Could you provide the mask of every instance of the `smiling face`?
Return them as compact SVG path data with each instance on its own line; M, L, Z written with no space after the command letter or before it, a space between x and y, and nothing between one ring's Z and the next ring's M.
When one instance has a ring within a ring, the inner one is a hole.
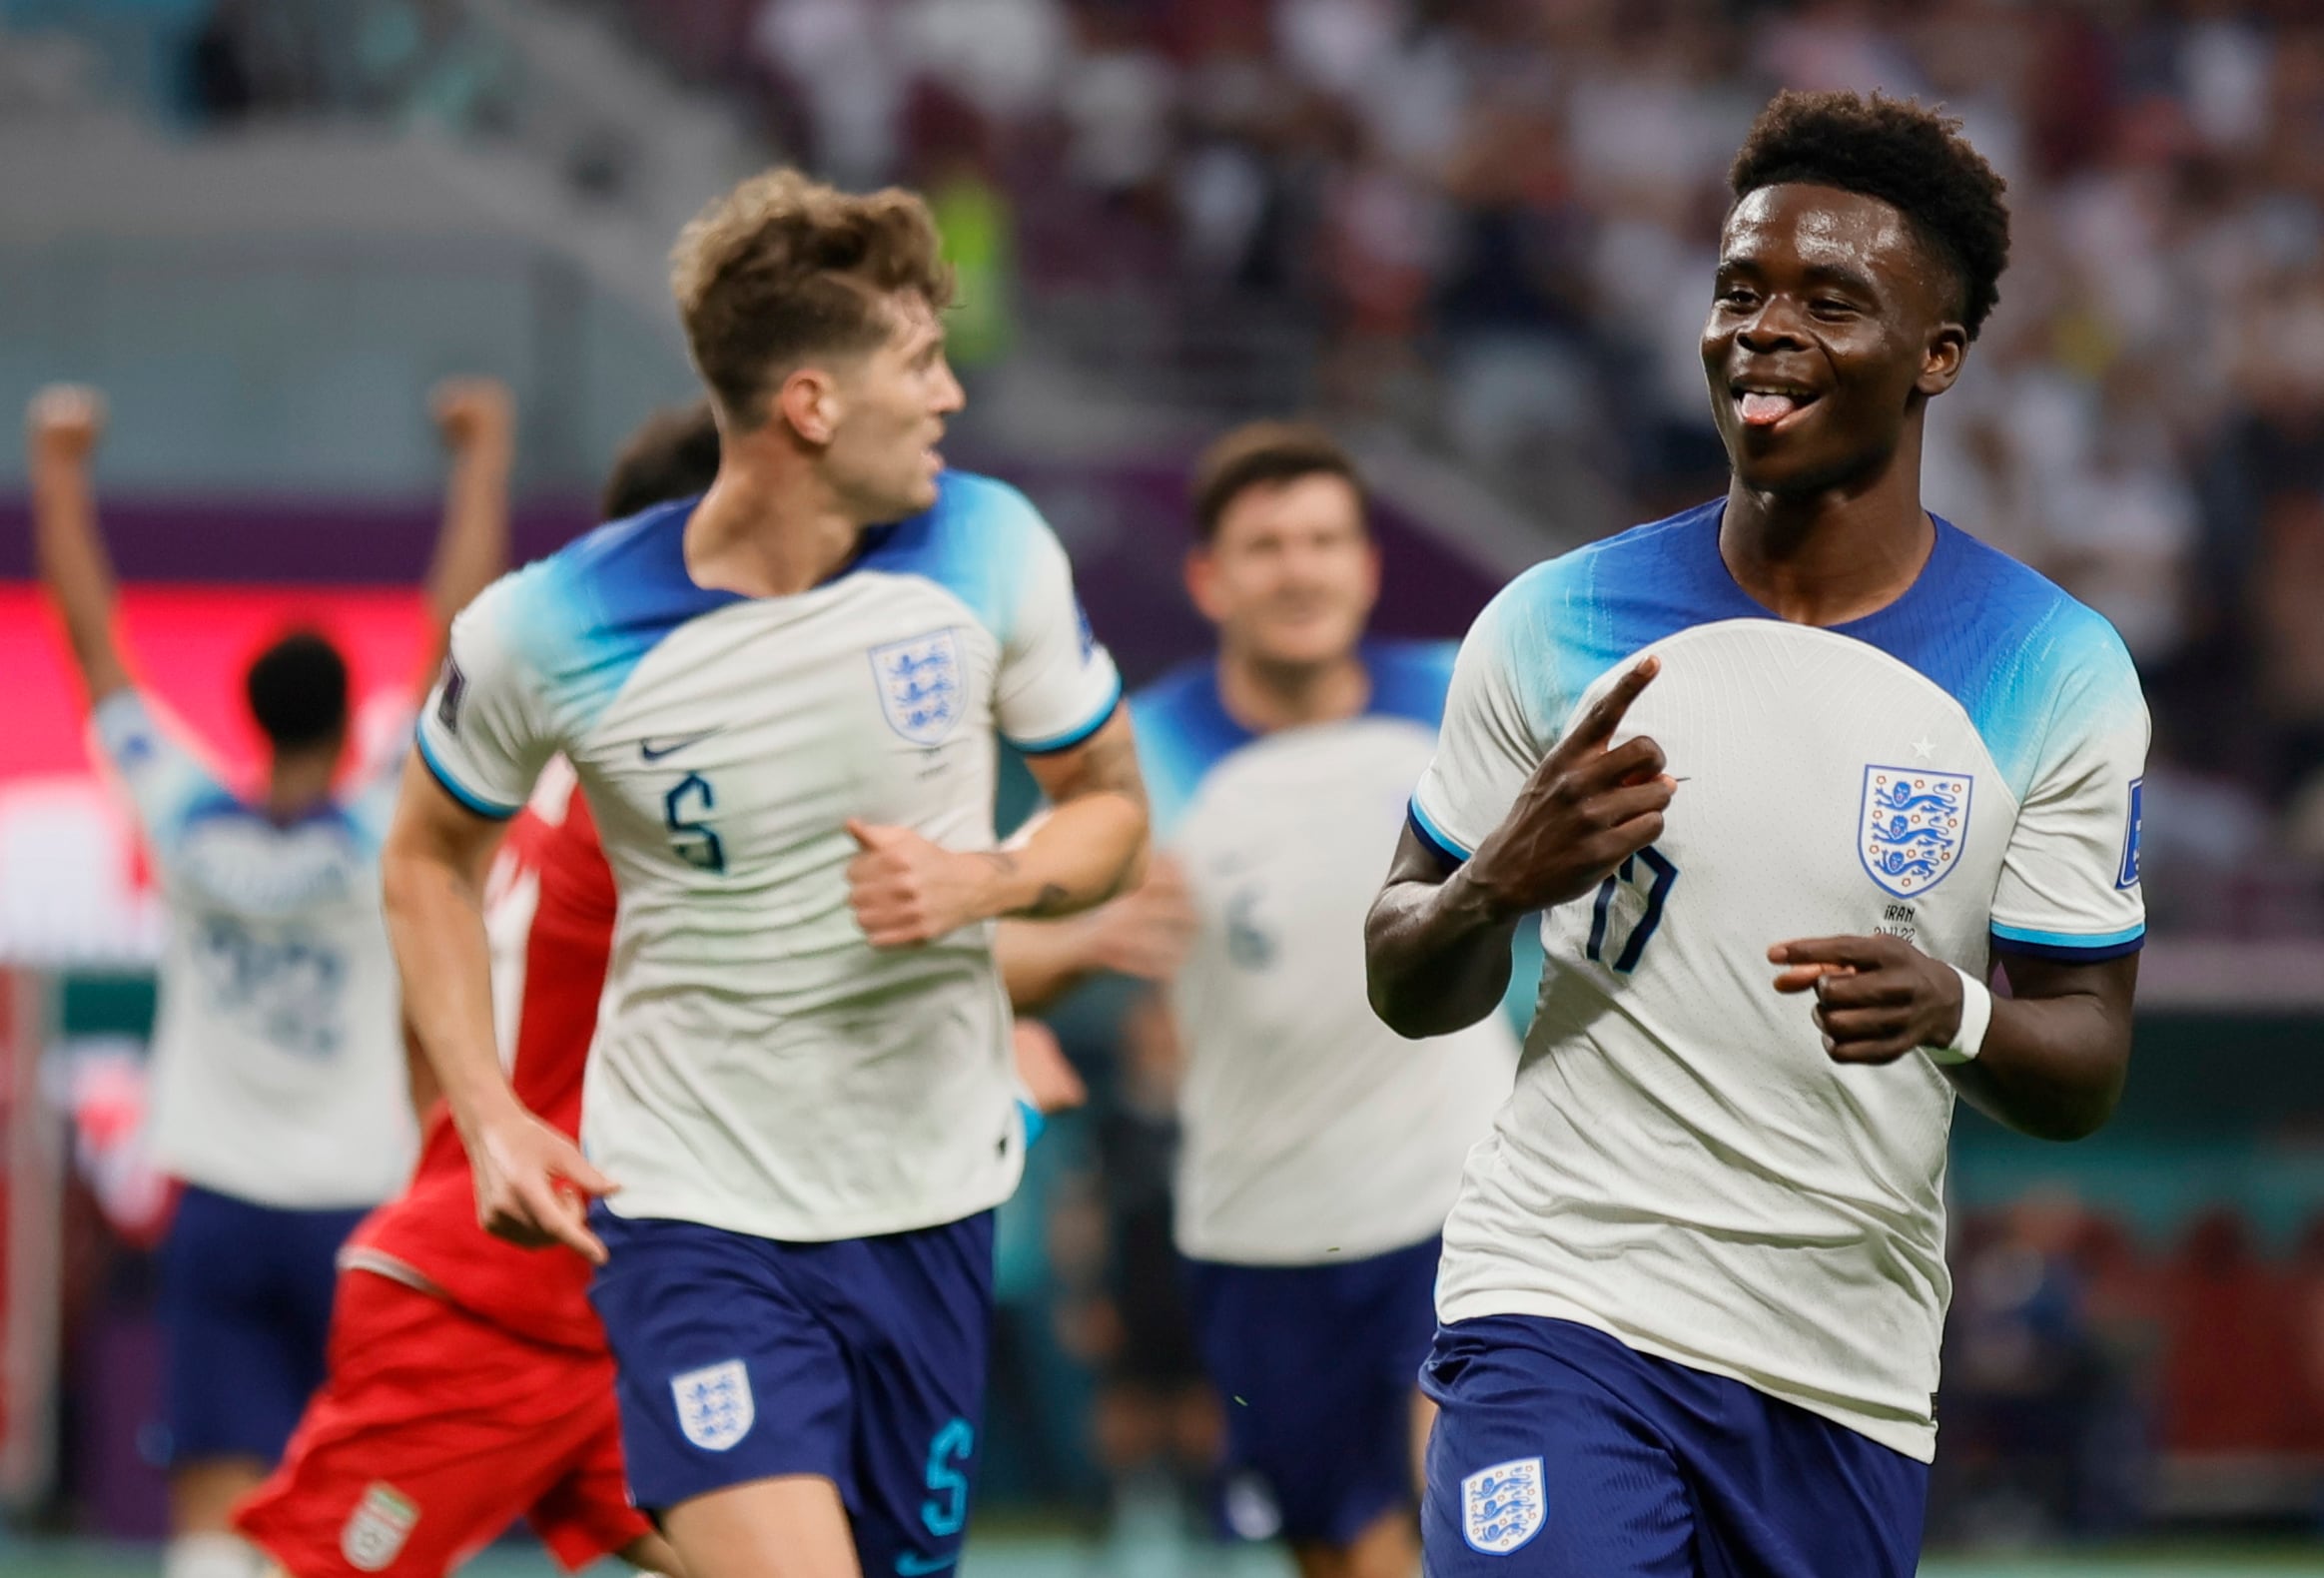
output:
M932 507L937 497L937 477L945 465L938 448L948 416L962 407L966 397L946 359L943 327L929 301L915 293L899 293L888 300L889 335L874 349L825 364L831 398L821 464L825 477L854 514L868 522L898 520Z
M1236 493L1219 514L1213 538L1188 558L1187 585L1197 608L1219 628L1223 646L1253 661L1281 668L1311 668L1340 662L1357 648L1378 592L1378 562L1356 487L1344 476L1320 472L1253 483Z
M1822 186L1788 184L1760 188L1739 201L1724 227L1715 299L1703 333L1702 350L1716 422L1737 476L1748 488L1780 495L1807 495L1850 484L1883 468L1929 397L1945 391L1958 375L1966 344L1952 273L1898 209L1881 199Z

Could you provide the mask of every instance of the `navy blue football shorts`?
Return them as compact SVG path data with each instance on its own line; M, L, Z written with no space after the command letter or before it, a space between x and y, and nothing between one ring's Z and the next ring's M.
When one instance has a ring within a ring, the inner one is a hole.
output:
M1489 1316L1441 1328L1422 1373L1422 1386L1441 1409L1428 1449L1423 1519L1424 1578L1911 1578L1919 1559L1929 1467L1848 1428L1738 1382L1638 1353L1607 1334L1575 1323L1533 1316Z
M993 1310L994 1220L990 1210L948 1224L880 1237L789 1243L683 1221L621 1218L599 1204L590 1219L610 1252L589 1289L614 1353L622 1437L632 1500L650 1515L739 1482L784 1475L815 1475L833 1480L849 1513L865 1578L912 1578L951 1571L959 1557L977 1465Z
M1294 1266L1254 1266L1189 1259L1186 1263L1197 1348L1226 1413L1229 1494L1236 1476L1257 1480L1278 1511L1282 1536L1293 1542L1345 1546L1385 1514L1413 1505L1411 1447L1417 1371L1434 1331L1433 1293L1441 1240L1433 1236L1419 1243L1361 1259Z
M311 1395L324 1379L338 1250L366 1209L292 1209L265 1205L190 1184L182 1192L162 1248L159 1314L165 1340L167 1456L172 1465L225 1456L278 1460Z

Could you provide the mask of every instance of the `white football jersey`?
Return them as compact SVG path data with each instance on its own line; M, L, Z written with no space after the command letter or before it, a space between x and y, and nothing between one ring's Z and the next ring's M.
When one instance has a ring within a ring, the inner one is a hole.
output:
M396 1192L415 1149L394 973L380 904L379 854L394 795L394 774L379 776L295 822L281 826L231 793L185 746L158 727L143 696L122 690L95 709L94 732L135 804L152 855L169 923L160 975L147 1132L157 1164L177 1178L257 1203L288 1208L343 1208L373 1204Z
M1175 1191L1175 1240L1184 1254L1248 1264L1310 1264L1359 1258L1418 1243L1441 1230L1470 1148L1484 1138L1510 1087L1517 1054L1515 1036L1498 1015L1453 1036L1417 1043L1400 1038L1371 1013L1365 983L1363 920L1399 834L1409 793L1434 752L1453 648L1384 642L1364 649L1372 686L1366 711L1350 719L1252 735L1221 704L1214 662L1193 664L1141 693L1132 708L1161 843L1182 864L1200 924L1190 957L1168 992L1186 1059L1179 1100L1182 1140Z
M421 755L446 789L481 815L512 815L552 753L564 753L586 794L619 890L619 921L584 1103L583 1147L624 1187L606 1203L624 1216L677 1218L784 1240L834 1240L938 1225L995 1205L1013 1190L1024 1161L1006 1002L984 923L920 948L874 951L848 906L849 818L908 827L955 851L992 848L997 729L1030 753L1066 749L1093 735L1120 700L1119 675L1081 616L1064 550L1029 501L1003 483L954 471L927 514L867 532L857 560L830 581L794 596L755 598L696 586L682 560L689 499L610 524L494 584L455 622L448 668L419 723Z
M1886 610L1832 629L1781 622L1737 586L1717 550L1722 505L1716 502L1534 567L1494 599L1458 659L1439 753L1413 798L1414 825L1451 859L1463 859L1502 821L1523 781L1586 708L1645 653L1663 662L1617 736L1658 740L1679 783L1664 835L1588 896L1548 914L1540 1004L1511 1100L1471 1163L1450 1221L1439 1298L1443 1321L1508 1312L1561 1317L1603 1329L1640 1351L1747 1382L1925 1461L1933 1457L1940 1327L1947 1298L1942 1188L1953 1090L1920 1053L1885 1067L1838 1067L1823 1052L1810 996L1778 996L1765 951L1779 940L1889 933L1976 974L1998 950L2098 962L2139 948L2138 816L2147 716L2131 661L2110 625L2038 575L1939 521L1933 555L1913 587Z

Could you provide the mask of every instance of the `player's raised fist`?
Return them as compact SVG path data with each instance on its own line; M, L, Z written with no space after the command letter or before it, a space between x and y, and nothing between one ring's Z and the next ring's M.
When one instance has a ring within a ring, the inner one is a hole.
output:
M1501 825L1483 842L1468 865L1468 878L1503 914L1518 914L1567 902L1590 892L1626 859L1659 838L1676 789L1661 748L1646 735L1609 747L1628 709L1659 671L1659 658L1649 656L1624 673L1586 713L1532 773Z
M908 828L872 824L850 818L844 826L859 848L847 869L851 907L872 945L883 949L926 944L994 913L989 900L996 874L995 855L965 854L945 849Z
M76 464L85 461L96 445L105 427L106 409L102 395L92 387L73 385L51 385L39 391L27 406L28 443L33 460Z
M615 1191L620 1186L592 1166L568 1138L530 1114L518 1110L502 1120L479 1130L468 1145L479 1222L491 1234L528 1248L563 1243L596 1264L604 1264L608 1251L587 1225L589 1199Z
M1779 993L1813 992L1818 1002L1813 1014L1828 1055L1837 1063L1879 1064L1893 1063L1919 1047L1946 1047L1960 1030L1963 993L1958 973L1900 938L1888 936L1845 936L1790 941L1769 948L1769 962L1786 967L1773 983Z
M460 452L485 443L507 444L512 442L514 423L514 398L507 386L499 380L486 377L458 377L440 381L429 394L430 413L446 446Z

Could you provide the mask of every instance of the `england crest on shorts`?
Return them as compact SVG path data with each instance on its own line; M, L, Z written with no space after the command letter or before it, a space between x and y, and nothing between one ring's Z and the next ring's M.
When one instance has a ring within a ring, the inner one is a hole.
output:
M1546 1514L1543 1459L1537 1456L1501 1463L1466 1476L1462 1482L1463 1527L1466 1541L1473 1549L1488 1555L1506 1555L1527 1543L1541 1528Z
M380 1572L392 1564L420 1517L420 1510L415 1503L385 1482L370 1483L343 1529L341 1540L342 1554L351 1566L361 1572Z
M745 1438L755 1421L755 1406L745 1363L738 1358L676 1375L671 1382L681 1428L688 1441L705 1450L723 1452Z
M885 717L897 734L924 748L937 745L950 735L966 709L964 668L955 630L946 628L871 649L870 656Z
M1921 896L1950 873L1960 852L1968 821L1973 783L1972 776L1868 764L1865 771L1858 837L1859 854L1868 873L1883 890L1902 899Z

